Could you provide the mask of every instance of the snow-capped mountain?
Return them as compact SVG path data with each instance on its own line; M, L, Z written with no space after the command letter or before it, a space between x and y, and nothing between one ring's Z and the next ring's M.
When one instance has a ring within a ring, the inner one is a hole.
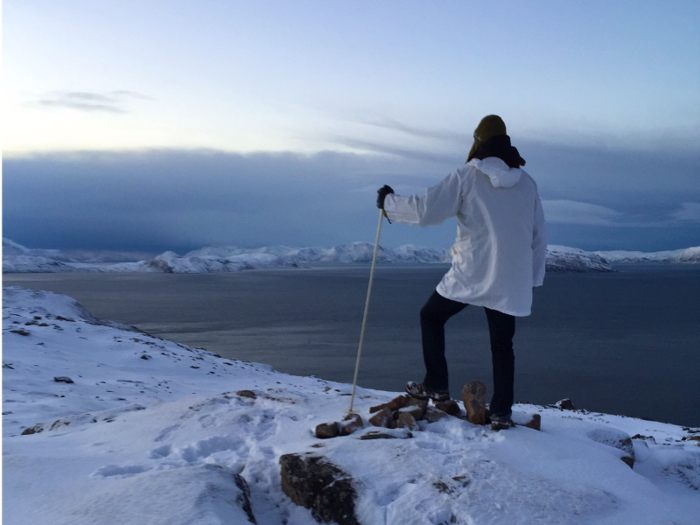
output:
M373 427L369 422L370 408L396 397L397 393L358 388L354 404L362 421L351 435L322 440L314 435L317 424L343 420L352 385L278 373L266 365L225 359L206 351L159 339L118 324L97 320L68 296L6 286L3 307L3 522L8 524L77 525L116 523L127 525L188 523L199 524L317 525L313 513L288 497L280 461L287 453L331 464L343 471L355 494L351 507L355 524L582 524L695 525L700 514L700 429L551 406L515 404L514 420L541 416L541 431L519 426L499 432L468 422L461 402L458 414L419 422L413 431Z
M364 241L327 248L321 247L289 247L280 245L250 249L233 246L210 246L191 251L181 256L171 251L165 252L153 258L135 262L108 263L85 259L70 258L58 250L36 250L27 248L4 238L3 243L3 273L86 272L150 272L173 273L216 273L269 268L293 268L303 266L343 264L370 264L375 246ZM606 272L615 271L610 263L640 262L700 264L700 247L674 251L646 254L642 252L588 252L578 249L550 244L547 255L547 272ZM427 248L408 244L394 249L379 247L377 258L378 264L443 264L451 262L451 250Z
M615 271L613 267L602 257L596 253L588 252L579 249L555 245L548 245L547 251L546 268L546 272L608 272Z
M691 247L689 248L669 251L649 252L648 253L636 251L598 251L593 253L601 256L606 260L612 263L659 263L682 264L700 264L700 247Z

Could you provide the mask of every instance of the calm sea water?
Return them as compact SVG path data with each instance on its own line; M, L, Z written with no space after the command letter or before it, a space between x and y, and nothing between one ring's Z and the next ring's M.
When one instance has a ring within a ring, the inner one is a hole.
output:
M626 266L612 274L547 274L544 287L536 289L532 316L518 319L515 340L516 368L515 400L546 404L569 396L577 408L641 417L700 427L700 266ZM54 291L74 297L95 315L136 326L154 335L214 351L226 357L268 363L279 371L351 383L370 269L354 267L190 275L156 274L16 274L3 276L4 283ZM424 372L420 344L419 311L448 266L380 267L376 271L359 379L359 385L401 392L406 380L421 380ZM483 308L469 307L447 324L447 352L452 396L459 398L462 385L469 380L484 380L491 387L491 368L487 326Z

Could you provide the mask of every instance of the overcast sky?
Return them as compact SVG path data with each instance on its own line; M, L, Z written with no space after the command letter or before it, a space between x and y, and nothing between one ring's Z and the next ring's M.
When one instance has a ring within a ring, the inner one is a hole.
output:
M374 202L377 187L388 182L400 193L420 193L464 162L476 124L487 113L501 114L543 197L551 242L589 249L668 249L700 244L700 3L693 1L479 2L341 1L63 1L6 0L3 4L3 235L30 247L178 251L215 243L252 247L273 244L325 246L374 238L377 214ZM410 243L447 248L456 234L454 221L426 231L394 224L384 230L383 245Z

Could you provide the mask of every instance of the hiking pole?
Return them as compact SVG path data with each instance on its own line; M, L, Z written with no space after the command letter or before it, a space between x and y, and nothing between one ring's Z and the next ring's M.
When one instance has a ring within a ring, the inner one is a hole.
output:
M379 244L381 230L383 218L385 213L383 209L380 209L379 221L373 255L365 307L361 330L357 357L353 381L353 385L349 409L347 411L348 414L359 413L359 411L353 411L353 406L357 381L365 329L369 306L372 284Z

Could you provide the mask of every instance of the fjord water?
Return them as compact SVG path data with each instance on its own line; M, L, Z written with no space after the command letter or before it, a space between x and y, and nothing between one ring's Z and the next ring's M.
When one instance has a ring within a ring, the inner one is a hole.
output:
M700 427L700 266L640 265L619 267L620 272L600 274L547 274L544 287L536 289L532 315L516 321L516 400L546 404L569 396L577 408ZM210 350L223 356L270 364L279 371L345 382L352 381L369 271L367 267L337 267L196 275L150 274L5 274L3 283L53 291L74 297L96 316L136 326L153 335ZM421 380L424 372L420 347L419 311L447 268L446 264L416 267L379 267L376 272L359 378L360 386L401 392L406 380ZM462 385L469 380L484 380L491 390L491 363L486 319L482 307L469 307L447 323L447 352L452 397L459 398Z

